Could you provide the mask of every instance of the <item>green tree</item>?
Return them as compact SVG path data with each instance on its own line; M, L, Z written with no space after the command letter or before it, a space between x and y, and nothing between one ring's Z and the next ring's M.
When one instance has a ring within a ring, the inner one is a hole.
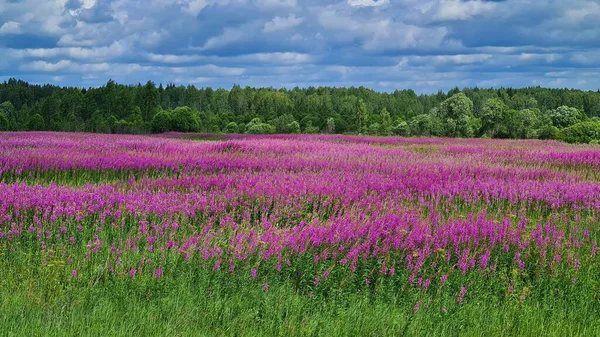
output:
M412 118L409 124L410 135L421 136L427 136L436 135L436 132L434 130L434 122L435 124L434 117L430 114L421 114Z
M111 129L106 119L99 110L96 110L86 124L86 131L90 132L109 133L111 132Z
M272 124L263 123L261 119L259 118L253 118L246 126L246 133L253 134L271 134L276 133L276 129L275 126L271 125Z
M518 139L523 139L527 138L529 139L538 138L538 133L537 129L540 123L539 116L539 110L535 108L530 109L516 110L509 110L507 116L507 123L508 125L507 132L511 138Z
M28 130L35 131L40 131L45 130L45 122L44 117L39 114L34 114L30 119L28 123Z
M16 110L13 104L9 101L6 101L0 104L0 114L3 114L7 121L7 129L2 131L6 131L11 129L15 129L18 124L18 122L16 118Z
M237 84L234 84L228 95L228 103L230 107L232 112L236 115L241 115L249 113L249 105L243 89Z
M151 128L152 132L156 133L160 133L167 132L172 130L172 125L171 114L167 111L161 110L156 113L152 119L151 124Z
M358 99L358 106L356 110L357 115L358 133L360 134L366 131L367 130L368 112L367 107L365 103L362 99Z
M561 130L556 127L557 126L550 125L546 125L544 126L538 130L538 138L546 140L559 139L562 137L561 134Z
M173 131L184 132L195 132L199 131L200 127L200 121L198 115L189 107L185 106L183 107L179 107L170 112L172 124Z
M318 126L314 126L311 121L309 121L306 126L304 130L305 133L310 134L316 134L320 132L320 128L319 130Z
M586 122L581 122L568 127L562 130L562 140L571 143L589 143L594 140L600 140L600 122L596 121L584 121Z
M107 120L107 125L111 131L112 133L116 133L117 125L119 121L115 115L110 115Z
M582 112L575 108L567 106L562 106L550 111L549 114L553 125L559 128L565 128L575 124L583 120L583 116Z
M139 89L137 97L137 105L140 109L142 121L146 122L150 122L154 115L155 109L159 106L160 100L159 91L154 82L148 80L145 85Z
M234 134L239 132L238 124L234 122L231 122L227 124L224 130L225 133L232 133Z
M482 134L494 138L507 138L509 133L507 121L508 113L508 108L500 98L491 98L486 101L480 114L480 117L482 125L480 132Z
M269 121L269 124L274 125L276 129L276 133L292 133L290 129L292 123L295 122L294 116L290 114L285 114Z
M10 125L8 117L2 112L0 112L0 131L9 131L10 129Z
M327 119L327 132L331 134L331 133L335 133L335 119L332 117L331 117Z
M388 136L392 134L392 119L390 114L386 108L384 107L381 111L380 115L381 119L380 128L378 134L384 136Z
M398 120L392 130L393 134L404 137L410 136L410 128L407 122L406 122L402 120Z
M297 134L301 132L300 123L294 120L289 124L287 126L288 133L295 134Z
M442 130L442 135L452 137L472 137L477 130L473 130L473 126L478 124L471 120L474 118L473 111L473 102L463 93L456 93L441 103L437 111L437 116L441 121Z

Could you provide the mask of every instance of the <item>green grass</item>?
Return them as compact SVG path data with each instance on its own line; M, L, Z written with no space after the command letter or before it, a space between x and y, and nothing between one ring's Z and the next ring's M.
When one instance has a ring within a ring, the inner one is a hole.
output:
M413 336L433 335L448 336L462 335L471 336L509 335L514 336L599 336L600 322L597 317L585 316L578 308L565 305L547 305L504 303L497 301L473 301L443 313L439 301L424 305L414 316L413 308L399 303L371 303L359 295L350 297L341 303L337 301L322 301L294 293L292 287L284 286L273 288L266 292L248 287L240 288L237 293L218 288L208 294L206 289L181 285L163 290L160 295L145 294L123 285L113 285L115 287L75 291L66 296L40 303L32 300L27 293L2 293L0 327L3 335L12 336L260 336L398 336L402 335Z
M82 277L72 279L64 266L32 268L19 265L1 265L6 272L0 282L0 335L5 336L537 336L600 336L600 298L592 269L580 277L591 282L556 285L562 288L560 294L552 294L552 279L532 279L523 284L536 291L536 296L523 297L524 285L511 295L497 292L497 278L491 278L488 285L480 279L481 286L471 289L463 305L456 302L456 290L460 283L450 284L442 291L434 290L427 293L408 287L401 291L390 291L390 284L378 283L375 287L376 295L372 296L368 289L348 291L348 287L331 287L329 291L312 293L298 290L294 282L284 277L272 280L267 291L262 290L260 277L254 280L240 273L213 272L194 267L180 275L156 280L149 276L132 279L108 277L93 283ZM422 303L415 314L416 302Z

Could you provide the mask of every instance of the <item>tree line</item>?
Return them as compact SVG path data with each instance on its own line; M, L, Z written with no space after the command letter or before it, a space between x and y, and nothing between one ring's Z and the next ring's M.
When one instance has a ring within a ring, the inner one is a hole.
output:
M230 89L198 88L194 86L157 85L149 80L146 84L128 85L118 84L111 80L101 87L93 88L62 87L48 84L38 85L11 78L0 86L0 131L57 131L142 134L173 131L186 132L211 132L267 134L272 133L329 133L414 136L511 138L516 139L556 139L568 142L587 143L600 143L600 91L584 91L572 89L552 89L539 87L486 89L478 88L453 89L449 91L418 95L412 90L397 90L393 92L380 92L363 87L338 88L330 87L316 87L285 89L242 87L236 84Z

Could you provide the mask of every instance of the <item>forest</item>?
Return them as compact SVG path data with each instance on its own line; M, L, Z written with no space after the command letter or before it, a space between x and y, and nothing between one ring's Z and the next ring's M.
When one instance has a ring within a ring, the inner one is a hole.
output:
M12 78L0 84L0 131L53 131L144 134L173 131L189 132L269 134L274 133L332 133L388 136L441 137L471 138L554 139L572 143L600 143L600 91L588 91L534 87L516 89L510 88L455 88L447 92L440 91L434 94L418 94L410 89L380 92L363 87L338 88L334 87L315 87L284 89L242 87L236 84L230 89L198 88L194 86L158 85L151 81L144 84L125 85L109 80L104 86L93 88L65 87L47 84L39 85Z

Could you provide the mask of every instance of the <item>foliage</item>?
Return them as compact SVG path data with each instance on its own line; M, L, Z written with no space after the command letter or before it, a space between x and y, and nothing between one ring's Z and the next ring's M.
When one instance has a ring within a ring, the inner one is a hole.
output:
M561 138L561 130L556 127L557 126L550 125L546 125L541 128L538 133L538 137L539 139L550 140L556 140Z
M191 108L187 107L179 107L170 112L172 127L172 131L185 132L196 132L200 131L200 121L198 115Z
M110 80L103 86L96 88L77 88L48 85L41 86L14 79L0 84L0 111L6 115L11 130L83 131L105 133L151 133L187 130L191 132L221 132L230 123L237 123L239 133L245 133L247 124L256 117L275 128L275 133L298 133L297 123L301 133L325 133L420 136L510 138L556 138L561 130L600 114L600 92L533 87L518 89L508 88L490 89L472 88L458 89L421 96L409 89L390 92L379 92L362 87L339 88L319 87L284 89L242 87L234 84L231 90L156 84L150 81L145 84L123 85ZM252 132L272 132L272 127L258 126ZM167 116L163 113L155 118L160 111L166 111L172 121L166 124ZM404 121L408 125L397 128L399 120Z
M260 118L253 118L246 126L246 133L253 134L271 134L276 133L276 127L273 125L265 123L262 122Z
M407 122L400 120L399 120L393 128L392 130L395 135L401 136L405 137L410 136L410 128Z
M151 126L152 132L157 133L161 133L171 131L173 130L173 124L172 120L171 115L168 111L164 111L162 109L156 113L153 117L151 122Z
M227 124L224 130L225 133L237 133L239 132L239 128L237 123L233 122L231 122Z
M392 119L390 114L386 108L384 107L380 113L381 122L380 127L377 134L383 136L388 136L392 135Z
M6 131L10 130L10 126L9 121L7 117L4 113L0 112L0 131Z
M499 98L495 97L487 100L485 103L480 115L482 126L480 133L493 138L501 137L506 138L509 133L509 129L506 123L508 112L508 108L504 102Z
M28 129L33 131L34 130L45 130L45 122L44 117L39 114L34 114L30 119L28 123Z
M327 119L327 133L331 133L329 134L335 133L336 130L335 125L335 119L332 117L331 117Z
M436 110L435 115L441 121L441 135L449 137L456 137L469 138L474 136L477 130L473 128L477 124L474 120L473 109L473 102L463 93L457 93L452 96L441 103L438 109ZM432 134L436 134L435 130Z
M600 140L600 122L596 121L585 121L573 125L562 130L562 140L563 140L569 143L589 143L595 140Z
M551 119L553 125L559 128L565 128L573 125L581 121L584 117L582 113L577 109L572 107L565 106L562 106L550 111L549 116Z

